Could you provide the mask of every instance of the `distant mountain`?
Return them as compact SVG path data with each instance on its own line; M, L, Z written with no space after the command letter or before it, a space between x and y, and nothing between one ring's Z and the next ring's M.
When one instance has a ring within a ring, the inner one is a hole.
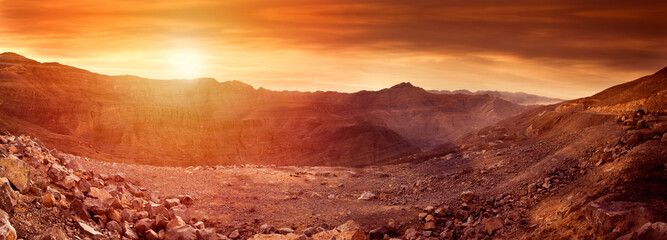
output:
M405 82L381 91L363 91L355 93L272 91L254 87L238 81L221 82L208 78L189 80L154 80L131 76L109 76L55 63L40 63L13 53L2 53L0 59L0 128L16 133L34 136L64 151L105 160L161 165L240 164L245 163L291 165L331 165L360 166L408 161L405 157L449 143L468 132L522 112L525 107L488 95L451 95L433 94Z
M472 92L468 90L457 90L453 91L445 90L428 90L428 92L439 94L455 94L478 95L483 95L485 94L493 97L497 97L502 99L508 101L521 105L545 105L552 104L564 101L564 99L552 98L531 94L520 92L491 91L478 91Z

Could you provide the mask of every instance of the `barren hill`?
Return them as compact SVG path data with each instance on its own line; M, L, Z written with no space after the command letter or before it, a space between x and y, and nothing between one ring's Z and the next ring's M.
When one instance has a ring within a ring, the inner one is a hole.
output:
M3 115L0 125L15 132L39 137L56 148L101 159L159 165L235 164L252 163L288 165L331 165L360 166L407 161L407 156L453 141L467 132L521 112L526 108L494 97L461 95L457 96L432 94L406 83L376 92L364 91L352 94L332 92L282 92L259 89L237 81L218 82L213 79L179 80L153 80L130 76L109 76L55 63L40 63L13 53L0 54L0 111Z

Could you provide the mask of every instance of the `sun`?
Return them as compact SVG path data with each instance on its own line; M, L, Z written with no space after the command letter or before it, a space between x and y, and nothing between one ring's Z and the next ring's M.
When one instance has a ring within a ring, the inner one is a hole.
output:
M189 78L187 79L202 77L202 57L200 53L196 50L188 49L174 49L169 52L167 58L169 71L173 77L178 78Z

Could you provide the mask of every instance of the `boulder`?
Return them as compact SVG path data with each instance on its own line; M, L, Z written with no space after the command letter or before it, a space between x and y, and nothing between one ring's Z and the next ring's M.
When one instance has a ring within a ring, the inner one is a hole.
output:
M130 239L139 239L138 234L131 228L129 223L128 222L124 222L123 226L124 232L124 236Z
M419 236L419 232L416 230L412 228L406 230L404 235L407 240L414 240L418 238Z
M179 199L180 203L187 205L192 205L194 202L193 198L191 196L187 195L178 195L177 198Z
M102 200L105 200L113 198L113 197L110 193L105 190L94 187L91 187L88 193L86 194L90 197L95 198Z
M122 217L119 211L115 209L111 209L107 212L107 216L108 218L117 222L121 222L122 221Z
M667 239L667 223L661 222L650 222L646 223L636 230L629 233L616 239L618 240L633 240L656 239Z
M158 215L155 219L154 229L157 231L164 229L165 229L169 222L169 219L166 217L162 215ZM202 224L200 229L203 229L203 222L200 223Z
M51 207L55 206L56 201L55 197L51 194L50 193L46 193L42 196L41 201L42 199L42 205L46 207Z
M87 236L93 239L104 239L104 235L87 224L82 222L78 222L77 225L82 232L83 233Z
M370 192L367 191L367 192L362 193L358 199L361 200L371 200L376 198L377 197L374 193Z
M333 238L337 239L354 240L365 240L366 236L364 232L358 224L352 220L349 221L337 227L333 230L327 231L323 231L312 236L316 240L329 240Z
M29 177L30 166L25 162L13 156L8 157L0 159L0 177L6 177L9 181L19 192L23 193L27 193L29 189L29 185L30 181L28 175Z
M120 223L116 221L109 221L106 225L107 230L108 230L113 233L123 234L123 229Z
M374 229L369 232L369 237L370 235L371 239L383 239L385 234L389 233L388 232L387 228L382 226Z
M186 224L181 218L177 216L168 223L166 227L166 231L168 231L175 228L183 226L187 225Z
M193 227L188 225L183 225L185 226L180 226L166 231L165 234L165 240L197 240L197 231Z
M165 199L164 203L165 207L170 208L171 208L180 204L180 200L176 198L172 199Z
M309 227L302 230L302 234L307 235L305 236L310 237L315 234L319 232L317 228L313 227ZM265 233L269 233L269 231L265 230L269 227L266 228L262 228L266 225L268 226L269 225L265 224L260 227L261 232Z
M127 191L131 194L136 197L141 197L143 196L143 192L141 192L139 188L138 188L134 185L128 182L126 182L125 187Z
M39 235L32 238L31 240L69 240L69 239L65 233L60 229L55 227L51 227L44 232Z
M111 177L112 180L118 182L124 182L125 180L125 174L121 173L115 173L117 174L113 174Z
M1 210L0 211L0 239L7 240L15 240L17 239L17 235L16 231L11 224L9 220L9 216L5 211Z
M137 211L132 209L126 209L122 211L121 214L122 221L133 222L135 221L137 215Z
M106 201L98 199L92 198L86 198L83 202L83 206L89 211L93 213L98 215L102 214L103 215L110 210L111 202L112 201Z
M77 199L76 199L71 202L69 209L71 215L79 218L82 220L88 220L90 219L90 215L87 209L81 200Z
M54 182L60 181L64 179L68 174L68 173L64 167L58 164L53 163L47 172L47 174L50 178L54 180Z
M588 224L589 224L593 231L601 236L612 232L612 230L616 233L623 233L627 232L631 229L637 228L652 220L652 214L645 208L646 204L644 203L624 201L609 201L605 202L595 202L589 203L586 207L585 216Z
M471 191L465 191L461 193L461 200L466 203L472 201L475 196L475 194Z
M491 235L497 231L498 230L503 228L504 227L503 222L500 218L496 217L491 217L493 218L486 218L482 220L485 229L488 234Z
M149 217L153 218L158 215L162 215L168 217L172 216L171 215L169 210L164 206L165 205L152 203L153 204L150 204L148 209Z
M160 239L158 235L155 231L151 229L146 232L144 237L149 240L158 240Z
M278 230L278 234L279 233L284 235L285 234L293 233L295 231L291 228L279 228Z
M153 229L154 223L154 221L148 218L144 218L144 219L137 220L134 225L134 230L141 235L145 234L145 232L151 229Z
M85 180L81 180L78 185L79 189L82 193L87 194L90 190L92 186L89 181Z
M10 184L8 179L4 177L0 177L0 209L4 210L6 212L11 212L17 204L19 199L19 194L17 191L13 190Z

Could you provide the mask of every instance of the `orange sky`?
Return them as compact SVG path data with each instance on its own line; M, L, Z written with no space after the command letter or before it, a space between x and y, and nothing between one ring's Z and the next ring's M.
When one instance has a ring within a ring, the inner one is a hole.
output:
M357 91L363 89L376 90L406 81L427 89L485 89L528 92L554 97L571 98L589 95L615 84L653 73L667 64L667 1L581 1L577 0L543 1L508 1L486 0L481 1L315 0L261 0L130 1L124 0L102 1L45 0L41 1L0 0L0 52L12 51L40 61L55 61L106 74L130 74L159 79L214 77L220 81L237 80L268 89Z

